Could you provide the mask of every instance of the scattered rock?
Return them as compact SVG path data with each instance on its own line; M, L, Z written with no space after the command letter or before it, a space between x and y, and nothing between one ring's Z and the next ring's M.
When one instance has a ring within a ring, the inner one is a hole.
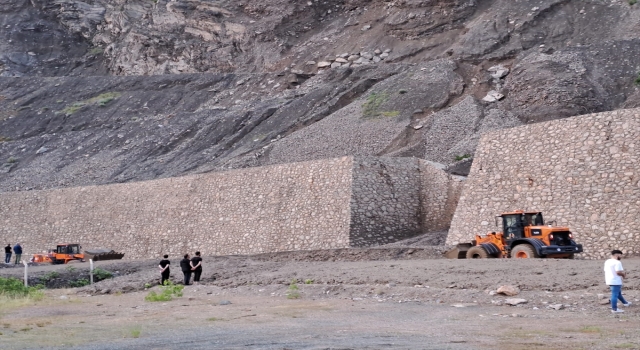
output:
M514 306L527 303L528 302L526 299L518 298L509 298L505 300L505 303L509 305Z
M376 49L374 50L374 54L379 55L383 52L380 51L382 50Z
M504 95L497 92L497 91L492 90L487 93L487 94L482 100L486 102L495 102L500 100L504 98Z
M553 305L548 305L548 308L556 310L561 310L565 308L564 305L560 304L551 304Z
M342 63L348 63L349 61L347 59L340 57L336 59L335 62Z
M383 60L387 58L389 55L389 53L381 53L379 57Z
M511 285L504 285L500 287L499 287L497 291L498 294L500 294L508 296L514 296L519 294L520 292L519 288L516 287Z
M370 29L371 29L371 25L366 25L362 27L361 30L362 31L366 31Z
M332 63L327 61L320 61L322 62L318 62L317 65L318 68L323 68L330 67Z
M219 305L231 305L232 303L230 301L226 300L221 300L219 303Z
M307 60L306 65L315 65L318 63L314 61L308 61Z
M599 304L602 305L606 305L610 303L610 300L606 299L603 299L599 301Z
M44 147L42 147L36 151L36 154L41 154L46 152L49 151L49 148L47 148L43 146Z
M341 67L342 64L338 62L335 62L331 64L330 67L332 68L336 68Z
M351 55L346 59L349 61L355 61L359 59L361 57L358 55Z

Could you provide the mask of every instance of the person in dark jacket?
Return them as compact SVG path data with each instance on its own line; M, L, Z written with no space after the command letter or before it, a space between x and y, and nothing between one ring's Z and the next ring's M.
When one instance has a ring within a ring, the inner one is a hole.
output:
M9 243L5 248L5 262L6 264L10 264L11 257L12 253L12 249Z
M196 253L195 251L195 255L196 256L191 259L191 267L194 274L194 278L193 280L195 285L199 284L201 273L202 275L202 259L198 250Z
M164 259L160 261L159 266L161 274L161 283L159 284L164 285L165 281L169 280L170 276L170 262L168 259L168 255L164 255Z
M19 242L13 248L13 250L15 254L15 264L18 264L20 261L22 253L22 248Z
M190 264L189 254L185 254L183 259L180 262L180 266L182 271L184 275L184 284L185 286L191 284L189 283L190 281L192 272L192 268Z

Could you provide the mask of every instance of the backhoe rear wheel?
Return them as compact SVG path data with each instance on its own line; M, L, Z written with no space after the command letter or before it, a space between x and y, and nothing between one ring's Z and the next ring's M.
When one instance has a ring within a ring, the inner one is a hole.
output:
M491 258L491 257L483 247L479 246L474 246L467 251L466 256L467 259L482 259Z
M532 245L528 244L522 244L515 246L511 251L511 258L538 258L540 257L537 253Z

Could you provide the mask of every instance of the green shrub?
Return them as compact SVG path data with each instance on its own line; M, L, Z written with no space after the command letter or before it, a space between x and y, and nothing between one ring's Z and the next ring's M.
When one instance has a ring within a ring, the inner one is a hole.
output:
M48 273L47 273L41 277L41 281L42 280L46 282L47 282L58 277L59 277L59 273L55 271L53 271Z
M472 156L469 154L463 154L465 155L455 156L455 161L460 161L464 159L470 158Z
M78 280L70 282L69 285L74 288L81 287L85 286L90 284L90 281L87 279L78 279Z
M111 278L113 277L113 274L110 272L106 270L99 268L97 268L93 270L94 280L95 282Z
M301 297L300 293L298 291L299 289L297 285L297 280L295 279L293 279L290 284L287 292L286 295L288 299L297 299Z
M639 72L637 77L636 78L634 82L635 82L635 84L640 86L640 72Z
M630 0L627 2L631 5L635 5L637 2L637 0Z
M25 287L23 281L12 277L6 278L0 276L0 296L7 298L13 299L28 298L38 300L42 299L44 297L44 293L42 291L42 286L32 287Z
M169 281L165 281L165 285L161 286L161 292L157 293L154 291L150 291L148 295L145 298L146 301L152 302L165 301L169 301L173 299L173 297L182 297L183 293L184 286L180 285L176 285Z
M313 284L314 281L311 279L307 279L303 282L306 284Z

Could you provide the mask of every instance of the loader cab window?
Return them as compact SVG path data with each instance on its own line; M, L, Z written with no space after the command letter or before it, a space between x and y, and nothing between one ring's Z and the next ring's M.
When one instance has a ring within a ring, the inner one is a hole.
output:
M68 249L68 253L71 254L79 254L79 246L75 245L76 246L69 246Z
M505 236L507 240L511 240L524 237L524 232L522 219L522 215L518 214L514 214L510 215L503 215L503 231Z
M542 213L529 214L528 212L528 214L524 214L524 225L527 226L540 226L544 225L543 216L542 218Z

